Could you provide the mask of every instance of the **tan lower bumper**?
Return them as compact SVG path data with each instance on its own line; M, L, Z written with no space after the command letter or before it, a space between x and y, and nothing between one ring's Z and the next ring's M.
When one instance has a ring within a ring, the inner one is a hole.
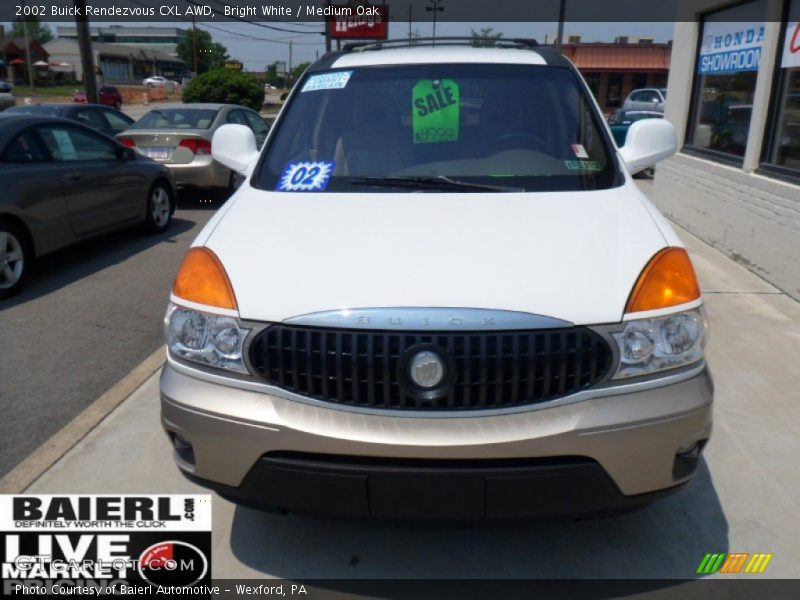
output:
M604 469L625 496L665 489L685 481L691 477L674 478L673 469L677 448L699 440L707 440L711 434L713 386L707 369L690 379L650 390L597 398L523 413L477 417L406 417L370 415L313 406L264 394L206 382L182 373L167 365L161 375L162 424L169 433L178 433L193 445L194 465L177 459L180 468L196 477L228 486L239 486L252 467L267 453L293 452L362 457L425 459L506 459L575 456L593 459Z

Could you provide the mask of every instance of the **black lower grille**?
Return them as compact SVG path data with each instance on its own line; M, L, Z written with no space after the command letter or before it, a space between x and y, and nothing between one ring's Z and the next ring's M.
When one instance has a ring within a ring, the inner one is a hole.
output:
M611 365L612 353L604 338L585 327L528 331L470 332L453 333L349 330L294 326L275 324L259 333L250 346L250 361L255 370L270 384L292 392L320 400L348 406L406 410L467 410L509 408L553 400L592 386L605 376ZM455 372L439 395L419 397L404 371L405 359L418 348L435 349Z

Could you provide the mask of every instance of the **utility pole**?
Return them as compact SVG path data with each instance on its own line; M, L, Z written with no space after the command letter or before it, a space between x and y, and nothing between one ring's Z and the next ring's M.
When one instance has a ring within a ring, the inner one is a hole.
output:
M290 90L292 86L292 55L293 47L291 39L289 42L289 61L287 77L288 84L287 86Z
M436 33L437 13L444 11L444 7L440 6L442 0L428 0L433 6L426 6L426 12L433 12L433 35L432 33L433 40L432 45L435 46Z
M193 13L192 20L192 37L193 57L193 61L194 75L196 76L198 73L198 60L196 39L195 16Z
M29 82L31 90L31 95L35 94L34 93L34 82L33 73L31 52L31 48L29 40L28 33L27 21L23 21L23 25L24 35L26 50L26 59Z
M331 52L332 48L331 29L331 23L336 23L333 20L329 22L325 17L323 21L325 29L324 33L325 37L325 44L326 52ZM331 19L335 19L332 16Z
M411 41L412 37L412 10L411 5L409 5L408 14L408 36L409 42Z
M555 47L555 51L560 55L562 51L562 39L564 34L564 30L565 10L566 0L559 0L559 13L558 22L557 37Z
M94 63L91 40L88 17L86 14L86 0L73 0L76 11L76 21L83 76L85 94L89 103L98 103L98 98Z

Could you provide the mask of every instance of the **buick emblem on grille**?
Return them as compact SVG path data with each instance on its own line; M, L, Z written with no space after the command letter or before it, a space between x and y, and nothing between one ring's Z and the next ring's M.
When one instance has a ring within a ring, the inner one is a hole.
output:
M445 377L445 366L444 362L440 356L434 352L430 351L421 351L414 355L409 362L408 370L411 380L418 386L422 388L429 389L434 388L442 383Z

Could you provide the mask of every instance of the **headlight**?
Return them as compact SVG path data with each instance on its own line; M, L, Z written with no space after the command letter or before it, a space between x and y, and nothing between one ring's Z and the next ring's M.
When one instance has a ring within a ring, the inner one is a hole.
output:
M249 330L240 327L237 319L231 317L206 313L176 306L171 304L166 314L166 333L168 349L172 355L190 361L209 366L247 374L243 356L243 345Z
M627 321L623 331L612 334L619 348L619 365L613 380L649 374L698 362L703 358L707 332L707 325L704 310L700 308L662 317Z

